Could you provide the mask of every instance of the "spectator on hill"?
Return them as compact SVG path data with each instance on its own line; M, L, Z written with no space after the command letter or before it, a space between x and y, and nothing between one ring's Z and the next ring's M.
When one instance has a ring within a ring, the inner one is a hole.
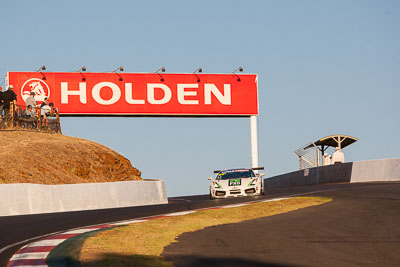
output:
M58 112L57 108L55 108L53 103L52 102L48 104L51 109L48 115L47 115L49 127L53 130L56 130L57 126L57 112Z
M40 108L41 106L41 116L49 116L52 109L48 103L48 99L46 97L45 99L41 105Z
M50 117L51 116L55 117L58 112L57 108L55 108L53 103L51 102L49 105L51 109L50 113Z
M27 107L25 116L28 117L37 117L37 115L35 111L34 111L32 106L30 105L27 106Z
M48 105L48 101L49 101L48 97L45 97L43 102L41 103L40 108L42 109L43 106Z
M44 127L48 127L48 116L49 116L52 109L51 108L48 104L48 98L46 97L40 107L41 109L40 111L42 119L42 126Z
M17 96L13 90L14 89L13 85L9 85L8 88L8 90L2 93L3 99L3 108L5 112L5 114L8 114L10 111L10 102L14 102L13 103L15 106L17 102Z
M17 117L24 116L24 110L22 110L22 108L18 105L14 105L14 116Z
M24 116L27 120L27 122L25 124L25 128L36 128L37 126L37 115L36 111L33 111L33 109L31 105L28 105L26 111L25 116Z
M26 105L28 108L29 104L32 108L33 112L36 112L36 107L37 103L35 99L35 92L32 91L30 94L30 95L26 100Z
M344 158L344 153L340 151L340 149L341 148L337 147L336 146L335 151L332 156L332 162L333 164L337 162L342 163L344 163L345 159Z

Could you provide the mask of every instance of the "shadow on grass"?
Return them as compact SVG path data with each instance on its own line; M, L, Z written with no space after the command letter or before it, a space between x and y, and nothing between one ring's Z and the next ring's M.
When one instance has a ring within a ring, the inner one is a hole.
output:
M49 266L60 267L77 267L81 266L90 267L122 267L133 266L156 267L170 267L174 266L173 264L168 262L164 261L162 257L155 256L139 255L131 255L131 256L115 254L104 254L100 259L92 261L86 262L83 264L71 258L65 257L59 257L61 258L54 257L48 260L47 263Z
M285 265L272 263L268 263L254 260L235 258L223 258L207 257L185 256L173 256L173 263L165 261L161 256L131 255L131 256L115 254L103 254L101 258L97 260L86 262L82 265L78 262L69 258L51 258L52 262L48 262L49 266L58 266L56 267L67 266L102 267L124 267L135 266L151 267L194 266L203 266L234 267L263 267L267 266L272 267L296 267L293 265Z
M231 257L227 258L223 257L201 257L190 255L192 256L179 256L175 255L173 256L169 256L165 259L172 261L174 265L172 265L177 267L182 266L207 266L230 267L267 267L265 266L274 267L297 267L294 265L288 265L273 263L254 260L248 259Z

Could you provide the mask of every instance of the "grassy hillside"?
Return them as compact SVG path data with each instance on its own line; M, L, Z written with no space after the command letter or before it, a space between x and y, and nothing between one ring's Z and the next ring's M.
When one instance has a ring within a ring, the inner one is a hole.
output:
M64 184L98 182L105 182L135 180L140 180L141 173L131 165L130 161L114 151L106 147L94 142L78 138L57 134L26 131L0 131L0 183L25 183L48 184Z

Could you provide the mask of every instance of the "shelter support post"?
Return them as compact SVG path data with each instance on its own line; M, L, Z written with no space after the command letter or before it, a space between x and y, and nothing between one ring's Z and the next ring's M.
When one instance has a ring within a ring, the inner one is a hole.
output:
M252 115L251 117L250 115L250 122L251 142L251 158L252 168L256 167L260 167L258 165L258 134L257 121L257 117L256 115Z

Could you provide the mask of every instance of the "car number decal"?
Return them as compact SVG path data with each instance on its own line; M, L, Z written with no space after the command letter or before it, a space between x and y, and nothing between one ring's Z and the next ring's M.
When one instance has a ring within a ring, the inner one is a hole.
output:
M229 186L234 186L241 185L241 179L230 179L229 182Z

